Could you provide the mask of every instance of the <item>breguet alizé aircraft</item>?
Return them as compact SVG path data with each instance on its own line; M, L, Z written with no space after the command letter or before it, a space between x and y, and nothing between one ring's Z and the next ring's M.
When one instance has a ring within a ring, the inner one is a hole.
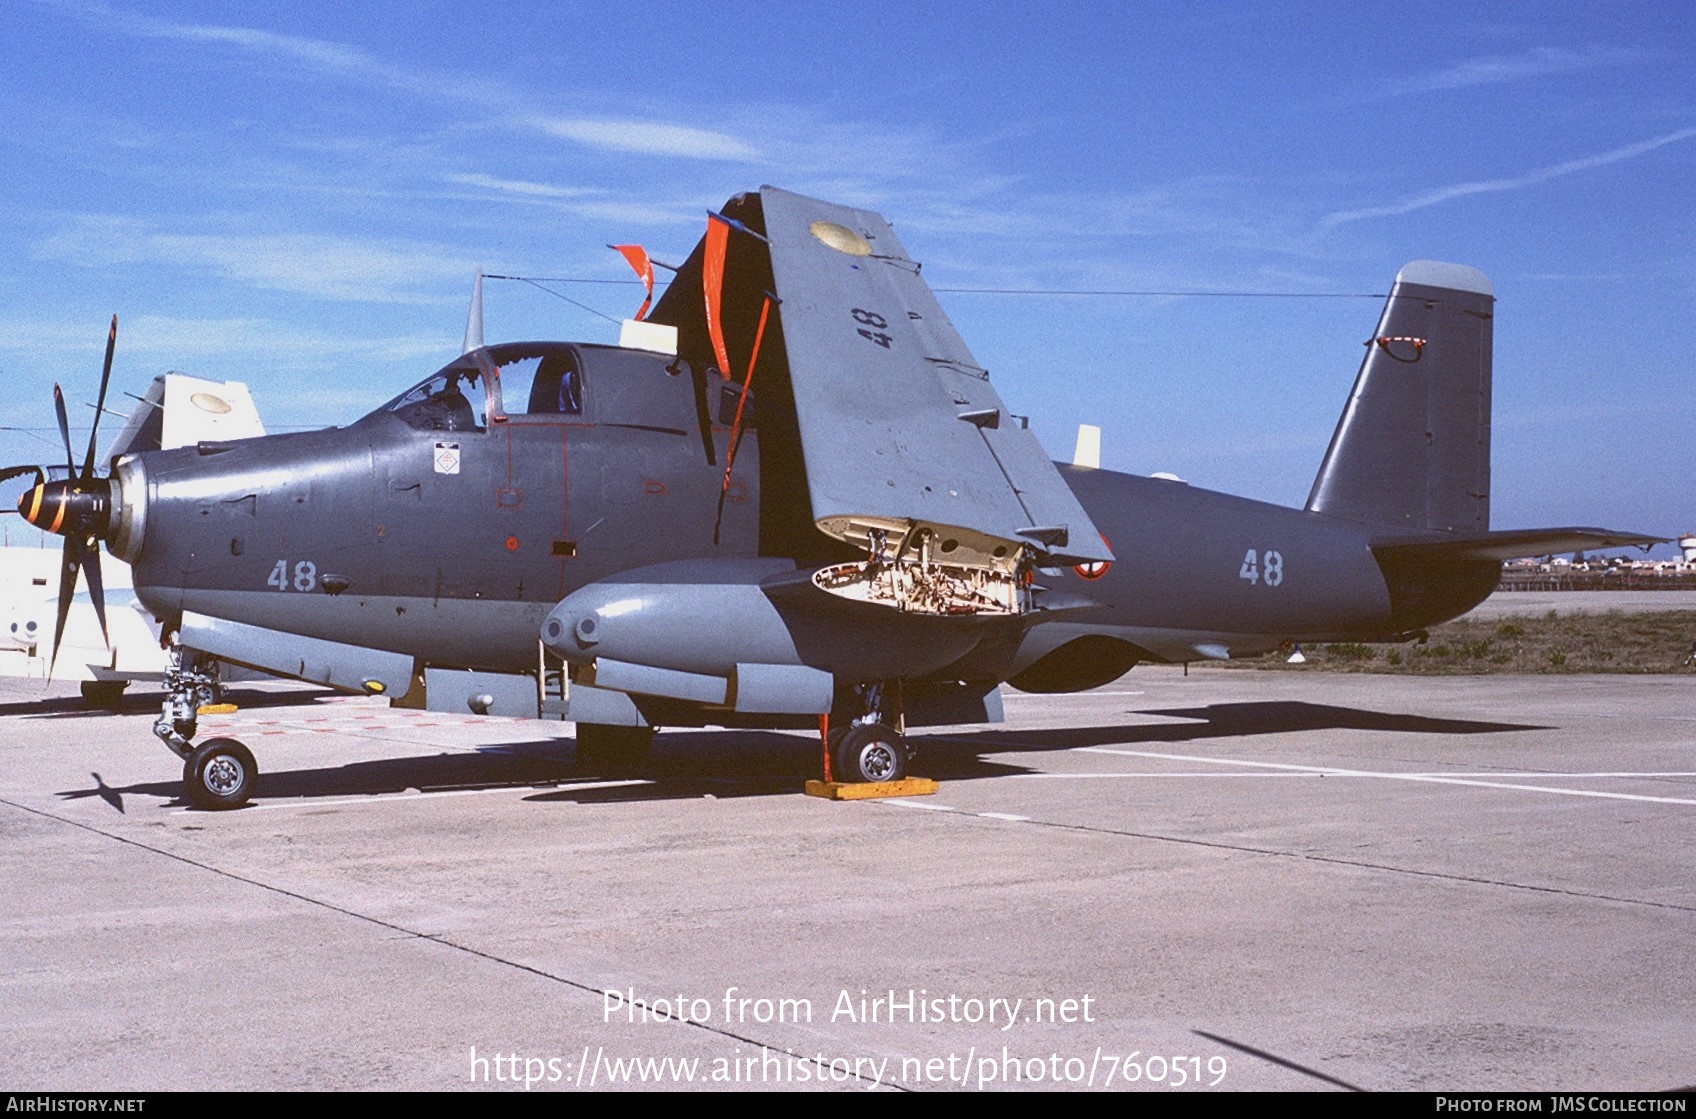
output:
M893 780L907 769L906 727L998 719L1000 683L1039 693L1094 688L1142 661L1173 662L1264 653L1287 642L1408 640L1486 598L1506 557L1658 540L1597 529L1489 530L1492 293L1475 269L1420 260L1401 269L1305 508L1290 510L1157 479L1054 463L1004 404L882 217L768 187L730 200L628 345L512 342L485 346L469 327L465 354L350 426L121 455L98 477L93 448L66 481L38 476L19 506L30 522L64 535L59 624L82 570L99 604L98 545L132 565L136 595L174 636L158 736L183 759L187 796L203 808L237 807L252 795L257 769L248 748L229 738L193 744L210 658L433 708L574 720L579 760L595 766L640 757L658 726L819 726L836 780Z

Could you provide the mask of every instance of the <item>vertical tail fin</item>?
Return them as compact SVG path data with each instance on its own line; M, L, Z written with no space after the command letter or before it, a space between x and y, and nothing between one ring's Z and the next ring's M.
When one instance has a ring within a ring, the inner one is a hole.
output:
M1306 510L1368 523L1432 530L1483 531L1489 526L1492 309L1494 300L1489 280L1477 269L1449 263L1414 261L1400 270L1308 500Z

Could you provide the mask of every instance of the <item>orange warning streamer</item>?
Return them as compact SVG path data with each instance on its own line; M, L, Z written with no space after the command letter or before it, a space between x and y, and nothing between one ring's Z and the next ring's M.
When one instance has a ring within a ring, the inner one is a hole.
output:
M728 490L734 459L739 442L744 412L771 305L771 299L769 295L763 298L761 311L745 377L734 417L727 453L726 467L721 487L721 493Z
M719 368L727 378L731 375L720 315L726 251L730 226L715 214L709 214L703 245L703 295L707 327Z
M651 262L644 248L639 245L609 245L608 247L621 254L643 282L647 293L643 303L633 318L637 321L643 320L652 303L654 287L654 276Z

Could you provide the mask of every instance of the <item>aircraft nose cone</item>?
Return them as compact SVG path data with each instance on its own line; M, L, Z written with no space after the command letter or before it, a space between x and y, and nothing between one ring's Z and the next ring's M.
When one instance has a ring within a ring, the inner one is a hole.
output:
M18 511L31 524L45 531L61 535L81 534L98 536L104 533L110 517L110 485L102 480L92 480L83 488L73 481L52 481L39 483L20 497Z
M46 526L40 518L44 505L46 483L39 483L20 496L18 503L18 510L21 516L32 525L45 528Z

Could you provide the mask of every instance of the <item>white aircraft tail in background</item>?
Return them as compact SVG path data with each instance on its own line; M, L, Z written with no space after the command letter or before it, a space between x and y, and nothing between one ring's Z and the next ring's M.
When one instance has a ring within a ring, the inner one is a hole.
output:
M74 596L55 665L52 639L61 563L60 548L45 545L46 536L38 546L0 546L0 677L46 679L52 664L54 679L80 681L85 700L98 705L114 704L131 681L159 679L166 663L159 639L160 624L135 601L129 566L105 553L99 555L107 603L109 644L103 637L87 591ZM174 371L155 377L104 456L107 463L122 454L191 445L206 440L233 440L266 434L246 384L204 380Z

